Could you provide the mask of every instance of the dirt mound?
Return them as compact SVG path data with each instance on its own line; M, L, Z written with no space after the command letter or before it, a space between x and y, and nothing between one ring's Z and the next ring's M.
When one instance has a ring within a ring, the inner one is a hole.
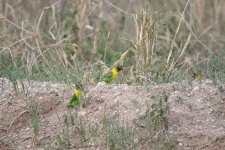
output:
M93 134L101 133L101 131L106 130L104 125L105 117L110 118L120 126L126 126L136 134L142 131L138 128L146 128L137 120L144 117L151 107L160 101L163 95L165 102L168 106L169 110L165 115L167 122L166 135L173 138L176 144L175 149L222 149L225 145L225 108L225 84L214 84L213 82L206 80L199 83L172 83L159 85L141 86L134 85L130 86L124 84L118 85L108 85L100 83L95 86L91 86L85 87L85 95L79 108L71 109L65 108L74 89L64 84L32 81L24 81L22 86L18 86L19 92L15 93L14 86L6 79L1 77L0 81L1 85L0 102L1 117L0 140L0 149L35 149L35 147L49 148L49 147L57 149L68 146L68 149L105 149L111 146L102 139L106 136L98 135L93 138ZM139 136L133 139L137 149L147 149L152 148Z
M180 147L184 147L186 149L222 149L225 145L225 140L224 142L225 134L225 130L224 125L225 121L224 117L224 105L225 107L224 100L225 96L224 89L224 85L220 85L214 84L210 81L203 81L203 82L192 87L184 91L180 90L173 93L170 98L170 112L168 117L170 121L170 126L169 133L176 136Z

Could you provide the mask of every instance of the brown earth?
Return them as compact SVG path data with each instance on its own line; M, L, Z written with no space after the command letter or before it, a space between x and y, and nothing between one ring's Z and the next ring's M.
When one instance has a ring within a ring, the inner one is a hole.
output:
M108 85L101 83L94 85L85 87L85 95L83 99L82 105L78 110L65 108L71 96L73 89L69 85L58 83L53 83L33 81L23 81L24 88L19 84L17 93L11 82L5 78L0 78L0 150L17 149L35 149L34 145L35 140L31 125L31 113L27 106L32 100L36 105L39 118L39 130L37 138L40 143L46 145L50 145L56 149L60 149L60 143L56 139L62 136L63 128L66 126L71 131L73 127L71 124L65 125L65 116L69 116L77 112L76 124L80 120L78 125L79 129L75 132L69 133L69 137L70 149L108 149L101 137L95 139L90 136L86 136L81 145L75 145L79 139L79 135L82 127L98 126L98 133L104 128L101 122L103 116L107 116L111 118L119 124L126 124L132 129L134 126L134 120L144 115L153 102L152 95L165 92L169 94L168 101L169 111L166 116L168 123L167 133L169 137L173 137L176 143L176 149L217 149L219 150L225 148L225 84L216 84L209 80L205 80L199 83L195 82L189 83L185 81L181 83L172 83L157 85L142 86L136 85L127 85L123 84L117 85L114 84ZM148 149L148 147L142 147L142 143L141 139L137 139L138 146L137 149Z

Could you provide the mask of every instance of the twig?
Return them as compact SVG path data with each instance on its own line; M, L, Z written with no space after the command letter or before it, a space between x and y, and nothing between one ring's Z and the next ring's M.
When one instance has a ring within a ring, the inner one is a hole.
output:
M57 1L51 5L46 7L44 7L44 9L48 9L55 6L56 5L62 1L64 0L59 0Z
M115 66L119 64L123 64L123 62L125 58L125 57L129 51L130 50L132 49L130 48L127 50L122 54L121 53L120 59L115 62L113 66Z
M170 70L173 68L180 59L184 53L185 51L186 50L191 38L191 34L189 34L189 35L182 50L179 56L174 63L171 63L170 68Z
M0 130L5 130L6 131L10 130L14 122L25 113L30 112L27 110L25 110L23 111L14 118L10 124L11 125L7 128L9 129L4 128L0 128Z
M22 40L25 44L26 45L32 50L34 50L34 49L26 40L23 35L23 32L21 32L20 35L22 39ZM24 22L22 22L22 29L24 29L24 28L23 25L24 27Z
M22 27L21 27L8 19L1 14L0 19L3 19L7 22L11 24L17 28L23 31L27 32L27 33L32 35L36 33L31 32L27 30Z
M187 25L189 24L185 21L184 22L185 24L193 36L197 41L198 42L212 54L213 53L211 49L209 48L200 40L199 39L196 34L195 34L190 26L191 25Z
M2 53L7 49L8 49L13 46L19 43L24 41L24 39L30 39L34 37L35 36L26 36L28 37L23 37L23 39L21 39L17 41L16 41L13 43L3 48L0 52L0 55Z
M58 0L60 1L57 1L51 5L47 7L43 7L45 8L43 9L41 14L39 18L36 30L37 33L39 31L39 27L43 16L45 11L46 10L53 7L59 3L63 0ZM53 8L53 9L54 9L55 8Z
M181 15L181 17L179 21L179 23L176 30L174 37L172 41L171 48L169 54L167 58L167 63L169 63L172 53L175 41L176 38L180 28L181 24L181 23L183 20L184 15L186 10L189 3L189 0L188 0L183 11Z
M59 45L59 44L71 37L70 35L68 38L65 38L55 43L50 45L47 47L46 47L45 51L44 49L42 53L45 54L48 50L52 50L50 49ZM36 59L41 56L42 56L41 52L39 55L37 55L35 59ZM45 48L44 46L43 48Z
M104 0L104 2L105 2L109 5L118 10L126 14L126 15L130 15L131 14L126 11L114 5L107 0Z

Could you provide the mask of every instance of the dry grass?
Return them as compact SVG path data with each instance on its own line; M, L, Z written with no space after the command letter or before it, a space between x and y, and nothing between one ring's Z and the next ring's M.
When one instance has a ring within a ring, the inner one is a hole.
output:
M92 68L94 63L100 60L106 65L112 65L115 61L113 58L115 53L120 53L130 51L131 54L123 61L128 68L127 76L154 79L155 74L166 74L169 76L179 70L185 75L190 70L195 71L198 66L209 63L212 55L223 53L224 42L222 32L224 28L222 15L225 13L223 10L224 2L217 0L212 2L202 0L197 2L190 0L183 2L175 0L168 2L145 2L146 7L143 7L144 2L139 2L143 4L136 5L136 2L119 2L112 3L108 1L72 1L74 0L65 1L61 0L52 2L41 1L35 2L24 1L15 2L11 1L2 1L1 15L1 46L0 55L5 58L0 61L2 68L9 60L15 68L22 68L29 73L36 71L41 72L44 66L53 74L54 70L59 67L66 68L76 68L85 64ZM161 64L157 67L164 68L159 71L152 69L146 71L146 65L151 66L157 64ZM127 58L131 61L126 62ZM146 75L150 72L150 76Z
M0 76L8 78L13 84L16 91L19 82L23 84L22 79L45 80L63 82L69 84L73 84L78 80L82 80L84 85L96 83L103 72L113 66L120 63L124 66L123 78L116 81L117 83L140 84L148 84L154 82L170 82L176 80L180 81L190 77L192 72L200 71L205 76L202 78L210 78L216 81L225 79L224 35L224 28L225 2L221 0L208 1L204 0L188 0L184 1L176 0L164 1L166 0L132 1L123 1L95 0L91 1L79 0L54 0L50 1L42 0L37 1L19 0L2 0L0 10ZM104 133L106 145L112 149L116 149L118 145L114 145L122 140L117 135L113 136L115 130L123 137L130 136L130 131L126 131L126 128L115 126L109 128L110 124L106 124ZM33 139L36 144L39 144L37 139L39 123L35 111L35 107L29 110L31 121L34 131ZM68 146L68 133L67 128L63 129L63 133L58 138L58 144L62 147ZM81 141L85 139L81 124L79 127ZM125 147L127 143L119 143L119 147ZM125 142L134 140L132 137L122 141Z

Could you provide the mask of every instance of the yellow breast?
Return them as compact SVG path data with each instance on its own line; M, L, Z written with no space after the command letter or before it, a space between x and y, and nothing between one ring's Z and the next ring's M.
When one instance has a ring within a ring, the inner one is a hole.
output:
M195 79L196 80L198 81L201 80L201 76L199 75L197 75Z
M74 93L78 99L80 96L80 90L78 89L76 89L75 88Z
M115 66L112 70L112 78L113 80L117 77L118 73L117 69L116 68Z
M194 80L198 81L201 80L202 76L201 73L194 73L193 77L193 81Z

